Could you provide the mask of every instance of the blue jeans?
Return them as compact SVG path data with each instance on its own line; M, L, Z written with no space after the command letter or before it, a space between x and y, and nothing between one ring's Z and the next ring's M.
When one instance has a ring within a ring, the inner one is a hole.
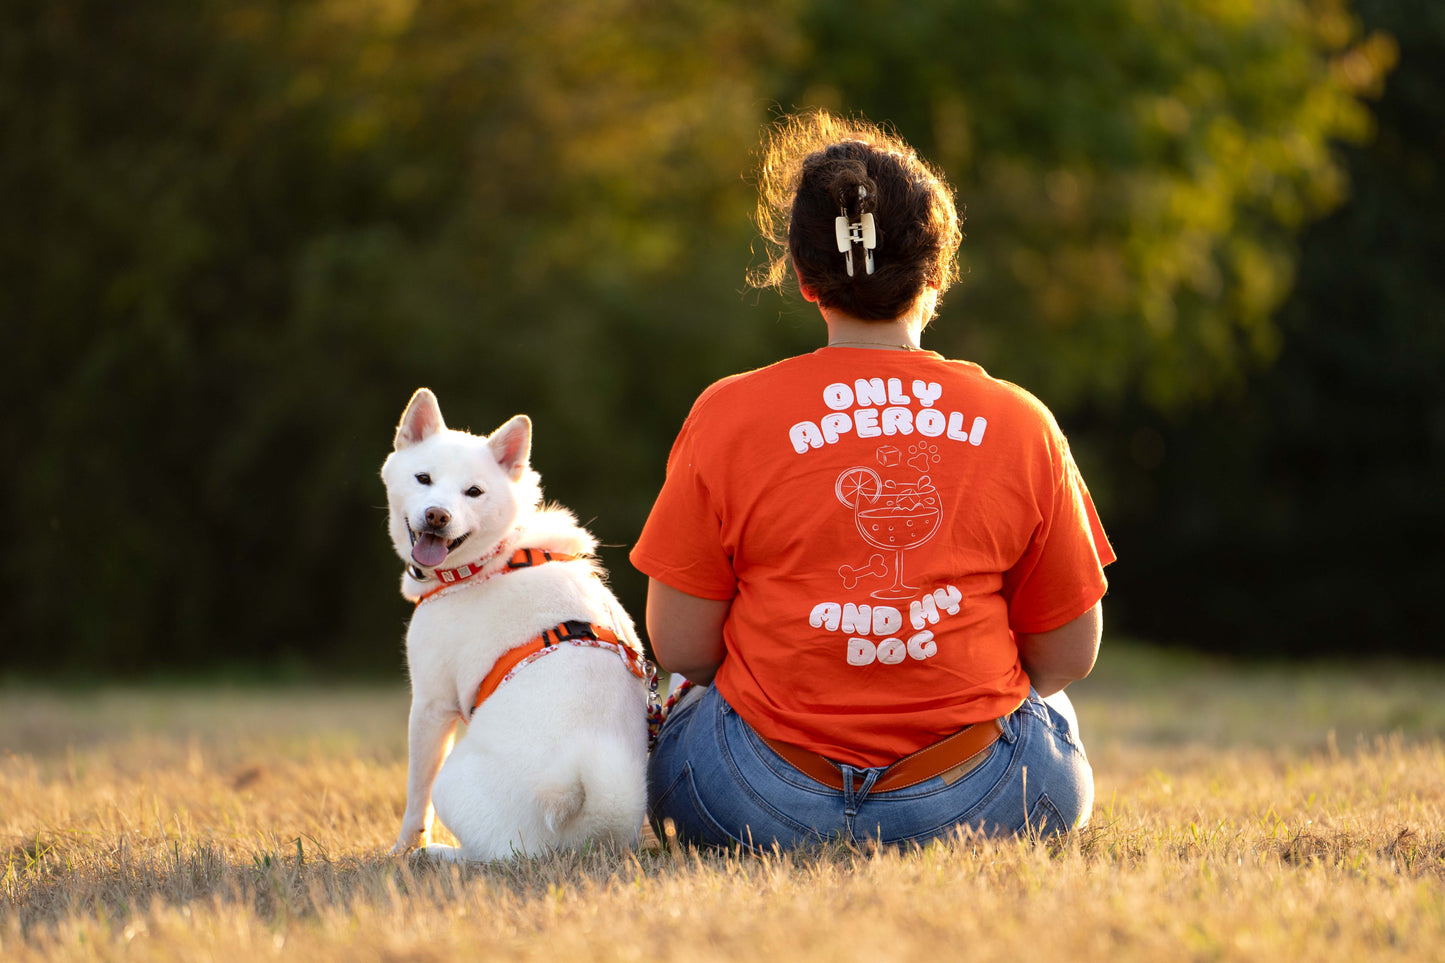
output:
M1020 708L1002 720L1002 735L987 751L987 758L951 785L941 775L904 789L883 793L869 792L883 769L841 766L845 790L836 791L802 774L771 749L711 686L674 709L664 724L648 766L649 815L660 836L665 820L671 820L681 841L698 845L771 849L775 844L786 849L830 839L855 842L869 838L887 844L924 843L966 826L989 835L1060 833L1087 822L1094 795L1092 771L1075 734L1072 708L1061 693L1045 701L1032 692Z

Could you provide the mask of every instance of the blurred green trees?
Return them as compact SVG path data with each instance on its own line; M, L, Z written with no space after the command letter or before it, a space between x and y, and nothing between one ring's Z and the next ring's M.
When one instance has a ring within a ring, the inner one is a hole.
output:
M520 409L539 423L537 458L556 496L571 503L619 546L633 537L684 401L702 377L674 359L705 354L721 366L765 359L765 335L719 340L747 251L746 189L736 175L758 123L752 63L739 50L767 56L771 33L747 13L678 5L664 17L646 4L159 2L136 7L63 0L5 7L0 188L6 217L1 310L16 344L4 390L6 440L17 468L0 489L13 529L5 551L0 630L20 664L119 669L285 657L339 661L342 669L397 664L404 609L394 592L377 469L402 406L418 383L437 388L453 423L487 430ZM726 304L690 296L725 285Z
M11 341L0 425L13 468L0 485L10 532L0 562L0 626L5 664L104 672L292 658L350 673L398 667L404 618L376 472L409 391L431 385L452 424L486 432L518 410L537 421L535 460L550 493L595 527L624 600L640 614L642 585L624 558L656 491L671 438L694 395L713 378L816 345L821 328L795 301L741 291L750 258L751 154L773 109L817 104L889 121L949 173L968 212L964 283L951 294L929 343L1028 386L1080 427L1121 412L1178 419L1242 385L1280 350L1279 305L1291 288L1300 229L1347 197L1335 143L1367 140L1370 102L1396 57L1395 40L1363 30L1341 3L1122 0L888 4L790 0L762 13L749 4L641 2L158 0L144 5L18 0L0 14L0 318ZM1081 452L1104 504L1134 483L1098 442ZM1290 337L1310 338L1315 312L1285 312Z
M1346 185L1329 143L1364 138L1371 122L1359 95L1375 92L1394 57L1394 40L1382 34L1363 38L1342 2L1275 3L1019 0L911 4L905 13L887 4L862 4L877 16L857 16L858 4L816 0L804 21L816 54L797 65L784 100L821 100L893 121L948 171L967 207L964 287L932 338L950 354L993 361L992 368L1066 408L1091 399L1111 406L1129 390L1140 390L1153 407L1175 407L1210 396L1278 347L1272 315L1289 288L1295 256L1293 237L1306 221L1342 201Z
M1168 418L1135 399L1112 412L1095 412L1086 435L1109 472L1115 537L1127 542L1133 565L1117 568L1113 588L1128 625L1141 634L1241 652L1308 656L1322 651L1416 653L1439 658L1445 626L1436 594L1445 579L1445 285L1439 267L1445 247L1445 8L1428 0L1360 0L1364 23L1398 37L1400 60L1374 110L1376 132L1368 144L1345 150L1350 202L1303 234L1295 289L1278 312L1283 348L1271 367L1249 373L1243 386Z

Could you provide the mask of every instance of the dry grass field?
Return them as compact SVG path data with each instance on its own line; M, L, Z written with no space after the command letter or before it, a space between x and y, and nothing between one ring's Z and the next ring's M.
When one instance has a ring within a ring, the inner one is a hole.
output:
M404 803L406 693L401 688L125 689L56 693L11 686L0 689L0 953L4 960L631 960L971 960L1331 960L1445 960L1445 668L1241 667L1116 645L1074 693L1099 787L1093 825L1061 843L965 839L906 852L831 850L760 857L684 852L653 844L632 855L591 854L459 869L408 865L385 857Z

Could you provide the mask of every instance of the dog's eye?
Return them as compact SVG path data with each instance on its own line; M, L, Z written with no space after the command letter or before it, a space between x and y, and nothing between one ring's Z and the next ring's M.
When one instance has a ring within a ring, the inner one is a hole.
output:
M433 483L431 477L428 473L422 472L424 473L418 473L414 476L417 482L424 486L429 486Z
M483 491L479 487L474 485L465 491L464 493L467 497L476 498L482 495Z

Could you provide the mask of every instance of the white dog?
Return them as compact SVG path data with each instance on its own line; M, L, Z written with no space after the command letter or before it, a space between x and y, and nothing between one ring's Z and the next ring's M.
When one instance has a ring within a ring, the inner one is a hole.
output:
M601 844L612 847L635 846L645 811L646 713L645 666L633 624L604 583L593 553L596 541L564 508L543 507L538 474L529 468L531 422L519 414L486 438L446 428L433 392L420 388L403 414L381 474L388 490L391 539L406 565L401 594L418 602L406 639L412 690L406 808L394 854L422 847L441 858L486 860ZM460 848L427 845L433 811L462 844ZM458 721L468 722L465 734L453 744Z

